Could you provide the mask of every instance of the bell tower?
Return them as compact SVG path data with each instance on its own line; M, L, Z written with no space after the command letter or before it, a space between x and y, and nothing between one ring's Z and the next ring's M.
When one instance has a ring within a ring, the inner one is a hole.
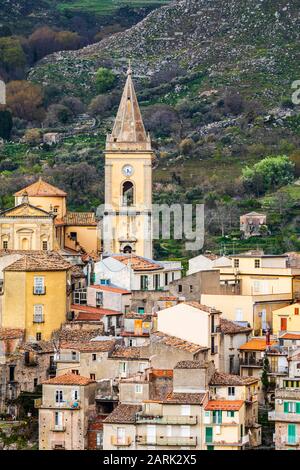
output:
M153 154L150 137L145 130L132 79L132 71L129 67L125 86L112 132L107 136L105 156L105 206L103 220L103 255L117 253L134 254L152 259L152 164Z

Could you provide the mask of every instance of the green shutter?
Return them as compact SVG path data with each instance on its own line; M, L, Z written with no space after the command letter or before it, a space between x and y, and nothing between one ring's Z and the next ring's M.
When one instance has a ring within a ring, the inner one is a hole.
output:
M300 402L297 402L296 405L296 413L299 414L300 414Z
M205 438L206 443L212 443L213 441L213 428L211 427L206 427L205 433L206 439Z
M284 402L284 413L288 413L289 411L289 402Z
M296 442L296 425L294 424L288 424L288 444L295 444Z

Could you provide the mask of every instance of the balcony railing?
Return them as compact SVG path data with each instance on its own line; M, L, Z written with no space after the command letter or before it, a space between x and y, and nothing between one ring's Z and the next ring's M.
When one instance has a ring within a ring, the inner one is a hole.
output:
M41 288L33 287L33 295L46 295L46 287Z
M240 364L241 366L245 366L262 367L263 365L263 359L258 359L250 358L244 359L246 358L242 358L241 360L240 358Z
M66 427L62 425L53 425L55 426L51 427L51 431L54 432L64 432L66 429Z
M44 315L42 314L37 314L33 316L33 323L43 323L45 322Z
M139 423L152 423L166 425L193 425L197 424L197 416L176 416L178 415L173 416L169 415L170 416L155 416L143 414L137 414L136 417L136 421Z
M268 413L268 420L271 421L276 421L291 422L300 423L300 415L296 413L287 413L275 411L272 411Z
M278 399L300 399L300 389L292 388L291 389L287 388L280 388L282 389L277 389L275 392L275 398Z
M78 410L82 407L79 400L70 401L52 402L45 402L40 398L35 400L34 399L34 404L35 408L54 409L67 409Z
M136 437L136 439L137 443L141 445L165 446L193 446L193 447L197 446L197 437L193 436L194 437L176 437L158 436L154 437L156 438L149 437L146 435L140 435Z
M111 436L111 445L121 447L127 447L131 445L132 443L133 442L131 437L129 436L122 438L123 439L116 437L118 436Z

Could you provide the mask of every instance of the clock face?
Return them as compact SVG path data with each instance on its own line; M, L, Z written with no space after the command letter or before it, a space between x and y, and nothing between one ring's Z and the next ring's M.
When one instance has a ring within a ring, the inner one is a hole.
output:
M127 177L131 176L133 173L133 168L132 166L128 164L129 165L125 165L122 170L123 174Z

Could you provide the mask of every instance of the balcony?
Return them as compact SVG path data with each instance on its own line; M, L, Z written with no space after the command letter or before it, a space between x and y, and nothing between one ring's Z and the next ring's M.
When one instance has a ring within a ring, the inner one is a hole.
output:
M239 441L235 442L230 442L222 440L218 441L214 441L206 442L207 445L217 446L228 447L241 447L249 443L249 437L248 435L244 435Z
M121 439L116 436L111 436L111 445L118 447L127 447L131 445L133 441L131 437L129 436L126 437Z
M276 421L287 422L292 423L290 422L296 423L300 423L300 415L296 413L287 413L275 411L272 411L268 413L268 420L271 421Z
M65 426L61 425L55 425L49 429L53 432L65 432L66 428Z
M43 323L45 322L44 315L40 315L40 314L38 315L34 315L33 318L33 323Z
M76 352L77 353L72 354L68 353L64 353L58 354L55 358L55 362L63 362L76 363L80 362L80 354Z
M258 359L250 358L244 359L246 358L242 358L241 360L240 358L240 364L241 366L252 367L262 367L263 365L263 359Z
M142 423L149 423L167 425L196 425L198 421L196 416L176 416L178 415L170 416L172 415L166 416L155 416L143 414L137 414L136 417L136 422L141 424Z
M46 287L39 288L35 287L33 287L33 295L41 296L42 295L46 295Z
M141 435L136 437L136 442L141 445L166 446L193 446L193 447L197 446L197 437L193 436L194 437L176 437L158 436L155 438L149 437L146 435Z
M79 400L75 401L71 401L53 402L45 402L40 398L35 400L34 399L34 404L35 408L50 409L62 409L75 410L79 410L81 409L81 405Z
M287 388L280 388L282 389L277 389L275 392L275 398L278 399L300 399L300 389L292 388L291 389Z

